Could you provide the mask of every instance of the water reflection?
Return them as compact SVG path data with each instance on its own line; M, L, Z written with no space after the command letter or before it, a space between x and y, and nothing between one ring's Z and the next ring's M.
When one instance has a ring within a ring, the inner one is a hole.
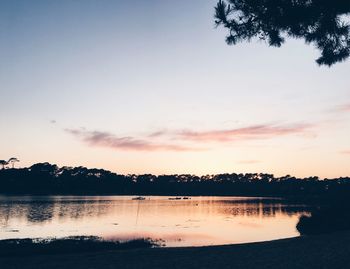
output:
M298 235L295 226L300 215L309 212L309 207L298 205L288 205L277 199L225 197L194 197L188 200L170 200L166 197L148 197L144 200L132 200L132 196L111 196L95 197L61 196L31 197L27 196L17 197L9 197L1 196L0 201L0 239L13 238L83 235L95 235L107 238L126 239L141 237L148 237L165 240L167 246L205 245L261 241L294 236Z

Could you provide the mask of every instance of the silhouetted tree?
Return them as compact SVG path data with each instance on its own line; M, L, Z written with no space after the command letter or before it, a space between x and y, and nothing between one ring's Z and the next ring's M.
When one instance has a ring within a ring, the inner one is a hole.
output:
M17 158L13 157L9 159L8 162L8 163L12 164L12 168L14 168L14 164L17 162L19 162L19 160Z
M7 164L8 166L8 162L4 160L0 160L0 164L2 167L3 170Z
M344 60L350 56L350 24L347 16L350 14L350 1L346 0L220 0L215 8L215 22L217 26L222 25L229 30L226 40L228 44L233 45L242 41L249 41L253 38L258 38L262 40L266 40L270 46L280 47L284 42L286 36L297 38L302 38L309 44L313 44L321 51L321 55L316 61L318 64L331 66L333 64Z

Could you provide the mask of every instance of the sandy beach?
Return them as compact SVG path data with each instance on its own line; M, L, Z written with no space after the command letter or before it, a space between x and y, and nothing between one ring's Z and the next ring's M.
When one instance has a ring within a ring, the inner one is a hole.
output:
M286 269L291 268L295 269L300 268L350 268L350 231L330 234L300 237L266 242L232 245L204 247L170 248L160 248L106 251L71 254L24 256L20 257L0 257L1 269L20 268L48 268L52 269L59 268L152 268L179 268L183 269L192 268L243 268L247 269L264 268L281 268Z

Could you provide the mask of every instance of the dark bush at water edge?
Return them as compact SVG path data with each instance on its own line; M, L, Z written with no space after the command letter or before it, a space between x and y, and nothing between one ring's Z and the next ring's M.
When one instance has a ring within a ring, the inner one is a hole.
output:
M301 216L298 224L297 225L297 229L300 233L302 235L327 233L337 231L350 230L350 206L349 201L350 197L344 196L339 195L338 197L334 197L318 207L318 208L312 211L310 216Z

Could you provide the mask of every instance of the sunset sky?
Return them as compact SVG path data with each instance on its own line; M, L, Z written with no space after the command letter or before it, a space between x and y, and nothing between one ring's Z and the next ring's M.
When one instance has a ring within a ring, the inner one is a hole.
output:
M350 61L336 64L330 68L318 66L315 61L320 52L298 40L289 40L280 48L271 48L262 42L243 43L236 46L228 46L225 42L226 30L215 27L213 17L216 0L171 1L167 0L101 1L78 0L74 1L30 1L2 0L0 6L0 159L19 158L21 167L46 161L60 165L104 168L119 173L147 173L162 174L185 173L203 174L241 172L266 172L282 175L333 177L350 175Z

